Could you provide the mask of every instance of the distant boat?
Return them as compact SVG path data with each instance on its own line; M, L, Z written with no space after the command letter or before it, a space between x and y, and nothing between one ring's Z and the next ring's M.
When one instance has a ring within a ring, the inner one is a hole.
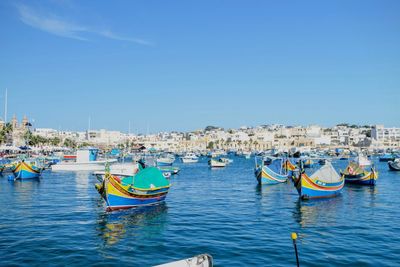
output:
M107 211L111 211L121 209L125 209L149 205L154 205L164 201L170 188L170 182L163 175L161 171L154 167L149 167L139 171L136 175L125 177L118 177L107 172L102 183L96 184L96 188L101 196L104 198L107 207Z
M185 163L196 163L200 160L199 159L196 155L197 154L191 153L187 153L185 156L181 157L182 162Z
M36 166L32 163L28 163L24 161L22 161L18 163L17 164L13 170L13 173L15 177L15 181L17 179L30 179L39 178L41 174L41 169Z
M387 162L395 160L396 156L395 158L395 155L391 154L387 154L389 153L385 154L380 157L379 156L379 161L382 162Z
M394 159L396 160L390 161L388 163L389 169L393 171L400 171L400 159Z
M317 165L316 164L316 163L311 159L306 159L308 160L303 160L303 168L312 168Z
M167 166L163 166L165 167L158 167L159 170L164 173L168 172L173 175L175 175L179 173L180 171L181 170L177 167Z
M249 151L245 151L244 150L243 155L245 158L246 159L250 159L252 154L253 153Z
M348 164L348 165L345 170L346 171L341 172L341 175L343 175L345 179L346 183L349 183L365 185L375 185L378 177L378 174L372 166L370 171L365 170L362 165L361 165L357 162L353 161Z
M305 199L324 198L334 197L340 194L345 182L344 177L341 177L335 170L330 162L326 162L326 164L316 171L310 176L303 171L298 177L294 179L294 183L297 190L299 194L301 199Z
M173 162L174 164L175 158L173 155L164 155L164 156L157 158L156 161L157 166L172 166Z
M209 162L209 166L212 168L221 168L226 167L227 163L224 161L220 159L210 159Z
M366 157L362 155L357 156L354 160L359 166L364 167L370 166L372 164L370 160Z
M98 150L99 149L90 147L88 148L84 148L77 151L76 156L76 161L67 161L58 163L51 166L52 171L99 171L104 170L105 165L113 163L117 161L117 159L101 160L97 160Z
M206 254L203 254L187 259L172 262L155 266L153 267L212 267L213 265L213 259L210 255Z
M285 164L283 158L280 158L272 160L271 164L268 165L264 165L264 161L263 160L261 165L256 165L255 171L255 175L257 180L259 184L277 184L286 182L288 178L288 173L285 167Z

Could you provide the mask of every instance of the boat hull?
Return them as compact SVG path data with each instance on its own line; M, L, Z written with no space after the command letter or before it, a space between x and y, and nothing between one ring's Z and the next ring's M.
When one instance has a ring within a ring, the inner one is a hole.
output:
M192 158L182 158L182 162L185 163L197 163L198 161L198 159Z
M256 171L256 177L259 184L272 185L277 184L284 183L287 181L288 177L287 175L282 175L275 173L266 166L261 167L263 168L258 168Z
M173 164L173 162L167 162L161 161L157 161L157 166L172 166Z
M304 173L298 179L295 183L295 185L299 193L301 199L305 200L310 199L325 198L329 198L338 196L341 192L344 186L344 176L339 182L333 183L325 183L318 180L314 180L309 177Z
M13 172L15 179L34 179L39 178L41 174L40 170L37 169L24 162L20 162L22 163L18 163L13 171Z
M109 164L116 162L116 160L110 160L106 161L102 161L84 162L79 163L77 162L62 162L51 166L52 171L99 171L104 170L106 162L107 163L111 163Z
M350 176L352 175L344 175L346 184L347 183L363 185L375 185L377 180L378 176L376 172L368 172L358 175Z
M144 206L155 205L165 201L169 188L169 187L152 190L135 190L129 191L123 186L112 176L106 176L101 185L99 184L95 187L105 200L107 206L106 211L112 211L122 209L126 209Z
M391 161L389 162L388 163L389 169L393 171L400 171L400 163Z

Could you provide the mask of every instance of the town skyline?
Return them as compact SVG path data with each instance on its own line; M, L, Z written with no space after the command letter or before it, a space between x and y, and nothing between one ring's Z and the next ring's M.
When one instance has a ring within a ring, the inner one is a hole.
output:
M116 6L91 2L83 3L74 0L14 1L6 0L0 2L0 17L2 42L0 72L0 102L4 103L4 90L8 88L9 115L26 116L34 119L36 127L49 127L57 129L86 130L90 116L92 128L106 128L127 131L129 123L140 132L177 131L186 131L209 125L217 125L227 128L236 128L242 125L259 125L267 122L291 125L317 124L327 126L342 122L374 124L380 123L395 127L399 122L400 77L399 30L398 1L389 1L383 4L379 1L350 1L346 4L313 0L303 2L257 1L250 4L246 1L202 1L198 3L187 3L183 1L162 2L155 4L148 2L122 2Z

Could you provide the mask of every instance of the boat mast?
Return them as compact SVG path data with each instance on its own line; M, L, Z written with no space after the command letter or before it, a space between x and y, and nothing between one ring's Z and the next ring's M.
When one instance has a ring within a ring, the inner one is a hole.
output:
M88 122L88 135L87 138L89 142L90 139L90 134L91 122L91 118L89 115Z
M8 90L6 87L5 94L5 100L4 115L4 122L6 125L7 121L7 108L8 102L7 104L8 98L7 100L8 96Z

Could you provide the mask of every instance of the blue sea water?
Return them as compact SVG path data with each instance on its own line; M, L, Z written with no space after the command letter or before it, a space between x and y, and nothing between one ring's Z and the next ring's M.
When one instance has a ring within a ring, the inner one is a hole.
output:
M103 202L94 187L96 180L90 173L66 173L45 171L39 181L9 182L6 177L0 177L0 266L40 266L59 265L82 266L149 266L189 257L206 252L212 255L216 266L295 266L294 246L290 237L291 231L299 234L298 245L301 266L400 266L400 200L398 188L400 172L390 172L386 163L375 162L380 175L376 187L346 185L340 197L325 200L309 201L299 201L297 192L291 183L259 187L253 173L254 161L241 158L233 158L235 162L224 169L210 170L205 160L196 164L177 164L181 169L180 174L171 178L172 186L165 204L145 209L120 211L107 213ZM344 168L347 161L337 161L334 166Z

